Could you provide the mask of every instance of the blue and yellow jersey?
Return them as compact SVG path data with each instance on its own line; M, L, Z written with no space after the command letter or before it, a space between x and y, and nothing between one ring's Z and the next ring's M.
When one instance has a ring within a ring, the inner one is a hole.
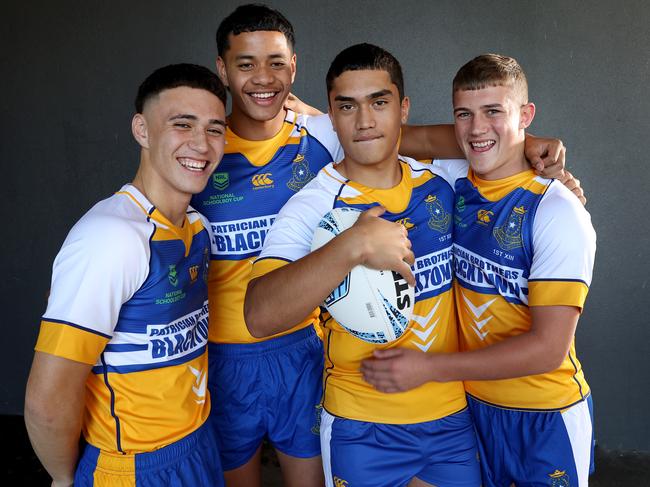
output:
M177 441L197 429L209 415L210 401L206 388L208 325L207 286L210 235L207 226L197 212L189 208L182 227L173 226L134 186L126 185L115 195L96 204L71 230L55 260L48 306L42 321L36 350L94 366L88 376L83 433L89 443L104 451L129 454L152 451Z
M211 253L209 287L210 317L210 341L218 343L248 343L260 341L249 334L243 318L243 304L253 262L261 250L265 237L279 210L287 200L309 182L323 166L342 157L340 146L327 115L313 117L287 112L284 126L276 136L269 140L251 141L240 138L228 128L226 135L225 155L203 192L193 198L192 205L210 221L214 236Z
M588 213L570 191L557 181L539 177L531 170L503 179L492 181L481 180L471 170L456 181L454 266L456 278L456 298L460 324L461 350L476 350L529 331L531 324L530 306L573 306L582 309L592 276L596 237ZM465 382L466 390L478 399L503 407L538 410L563 409L583 399L590 392L572 342L568 355L558 369L545 374L502 380Z
M361 340L348 333L327 313L323 320L325 352L324 393L324 408L331 414L351 419L381 423L410 424L438 419L463 409L466 403L462 382L437 383L431 382L405 393L387 394L378 391L363 380L360 370L361 361L371 357L375 348L405 347L429 353L457 352L458 342L452 287L452 272L453 189L449 183L426 166L415 161L401 161L402 179L398 185L390 189L375 189L362 186L341 176L333 165L326 166L315 179L285 205L268 235L263 251L253 267L253 279L309 254L314 231L322 217L333 208L347 206L364 210L381 203L387 210L383 218L402 223L408 230L416 260L413 268L416 278L414 313L408 331L391 344L375 345ZM303 323L318 323L318 309Z

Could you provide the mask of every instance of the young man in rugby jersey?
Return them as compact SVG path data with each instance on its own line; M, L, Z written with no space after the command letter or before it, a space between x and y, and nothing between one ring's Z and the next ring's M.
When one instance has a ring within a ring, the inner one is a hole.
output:
M465 381L469 404L477 429L484 485L586 485L593 465L593 443L590 390L575 352L574 335L592 277L596 238L588 212L561 183L536 176L530 169L523 154L524 130L532 123L536 106L529 101L527 81L521 66L512 58L491 53L473 59L459 69L452 86L456 136L471 166L455 175L456 205L454 245L457 307L460 323L461 353L427 355L404 349L375 352L375 359L364 363L364 377L381 391L401 393L428 381Z
M318 306L356 264L400 272L416 288L414 314L418 324L393 343L379 344L359 340L327 315L323 325L326 363L321 439L326 485L383 486L479 486L481 482L474 432L461 382L431 383L398 396L379 392L363 380L359 365L378 348L406 347L413 350L426 349L431 353L450 353L457 350L457 329L454 317L451 275L451 220L454 198L452 186L428 165L398 156L398 137L408 115L409 101L404 95L401 67L392 55L376 46L362 43L343 50L331 64L327 77L329 113L345 154L342 162L329 164L282 208L254 265L245 303L246 321L254 336L274 334L301 323L318 325ZM365 210L356 224L320 249L310 254L311 237L323 215L333 208L348 207ZM421 279L440 265L449 277L437 284Z
M286 484L301 486L322 485L318 428L321 396L322 344L311 326L302 323L262 340L250 335L244 322L243 302L252 262L259 254L265 237L279 209L325 165L343 156L327 115L315 118L284 109L296 72L295 36L292 25L281 13L262 5L242 5L223 20L217 30L218 72L232 95L232 112L229 117L226 152L222 163L204 191L191 201L210 221L215 234L210 267L210 368L209 383L214 401L213 413L220 450L228 485L259 486L261 443L266 436L277 451ZM407 152L423 158L461 156L451 126L405 127L402 137ZM544 141L531 150L531 159L549 148ZM563 156L562 144L555 144L552 156ZM270 414L266 404L275 404Z
M226 91L219 78L205 67L183 64L156 69L139 87L132 125L133 136L141 147L140 165L133 182L93 207L74 225L56 258L47 310L43 318L25 398L25 422L34 450L53 480L53 486L162 485L187 486L224 484L212 429L206 426L211 402L206 390L207 358L207 270L211 231L200 215L189 206L191 195L202 190L220 160L224 149ZM80 454L78 447L81 432L87 444Z

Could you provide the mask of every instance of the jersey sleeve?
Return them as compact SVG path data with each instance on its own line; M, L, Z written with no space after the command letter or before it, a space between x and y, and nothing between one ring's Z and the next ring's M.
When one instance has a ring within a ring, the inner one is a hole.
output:
M98 357L112 336L122 306L139 288L147 277L149 256L148 236L141 236L129 225L115 217L93 218L84 217L72 228L54 262L50 294L46 311L42 319L36 350L84 363L95 364Z
M282 208L267 235L260 255L253 266L252 278L258 277L286 263L295 261L310 253L314 231L324 215L333 208L334 196L324 189L317 178L312 181L290 199Z
M574 306L582 309L584 304L592 277L596 246L596 235L591 222L591 217L576 197L557 181L553 181L540 203L534 219L532 234L533 256L529 279L529 306L559 305Z
M469 167L468 161L461 159L435 159L430 162L430 164L435 173L444 179L450 184L452 188L455 188L455 184L456 180L467 176Z
M312 116L304 115L305 119L304 124L307 131L319 141L329 152L332 157L332 162L338 162L343 159L344 155L342 147L339 142L337 135L333 128L328 114Z

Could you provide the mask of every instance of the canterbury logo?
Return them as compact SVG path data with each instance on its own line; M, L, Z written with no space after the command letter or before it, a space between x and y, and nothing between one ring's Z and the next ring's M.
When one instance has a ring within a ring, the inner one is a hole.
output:
M265 173L263 174L259 174L252 177L251 181L254 186L258 187L263 186L267 186L273 184L274 182L271 178L272 174L270 173Z
M348 482L335 476L333 477L334 487L346 487L348 486Z
M189 267L189 272L191 280L192 284L193 283L197 280L198 276L199 267L198 265L194 265L194 266Z

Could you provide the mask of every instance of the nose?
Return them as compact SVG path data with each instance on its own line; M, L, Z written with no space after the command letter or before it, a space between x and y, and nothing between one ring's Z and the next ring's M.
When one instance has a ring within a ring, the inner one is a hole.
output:
M357 119L356 121L357 125L357 129L361 130L366 129L374 128L375 124L374 113L370 106L362 103L359 107L357 111Z
M202 129L198 128L194 128L190 142L190 148L200 153L206 153L208 150L208 141L206 132Z
M487 125L485 117L481 113L477 113L472 118L470 130L473 135L479 135L485 133L487 130Z
M274 74L272 68L269 66L259 66L256 70L252 79L253 83L265 85L272 83L274 79Z

